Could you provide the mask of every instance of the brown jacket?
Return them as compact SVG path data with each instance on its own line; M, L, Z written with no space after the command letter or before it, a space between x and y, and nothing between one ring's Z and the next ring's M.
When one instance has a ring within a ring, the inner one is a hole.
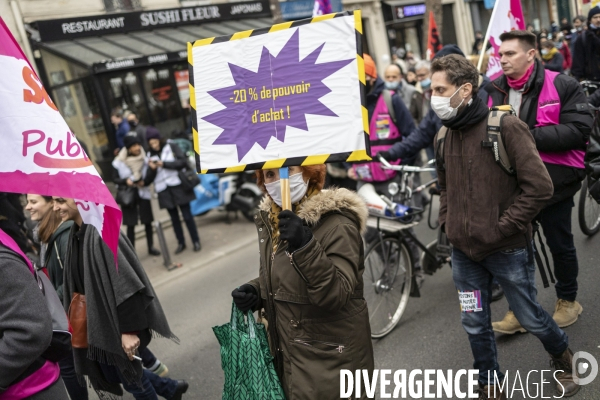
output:
M260 276L249 283L255 287L261 298L258 307L266 310L271 351L276 357L275 364L280 376L287 400L331 400L340 398L340 369L366 369L373 372L374 362L367 306L363 294L364 253L361 232L365 227L368 211L363 201L353 192L343 189L335 189L320 192L305 202L297 213L310 226L314 238L304 247L294 252L291 261L286 252L287 244L282 244L273 255L271 237L272 227L268 217L272 202L266 195L255 218L259 237L260 259Z
M507 116L503 119L502 136L510 162L517 172L516 176L511 176L506 173L496 164L493 153L489 147L482 147L482 141L487 139L487 118L483 118L480 122L458 131L449 130L445 139L444 170L437 166L441 194L439 219L451 243L474 261L479 261L498 251L527 246L526 237L531 237L531 222L552 196L553 190L552 182L544 165L540 158L532 136L527 126L515 116ZM437 134L435 144L437 155Z

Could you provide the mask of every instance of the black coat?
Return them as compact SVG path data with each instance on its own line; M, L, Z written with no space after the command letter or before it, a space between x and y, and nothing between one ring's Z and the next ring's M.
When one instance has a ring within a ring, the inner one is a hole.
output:
M575 79L563 74L556 76L554 83L561 102L560 124L541 127L536 127L537 119L538 98L544 83L545 75L544 69L540 61L538 60L531 78L525 86L519 116L528 125L536 143L537 151L550 152L558 152L570 150L586 150L586 144L589 138L593 121L584 92ZM573 196L581 188L581 182L585 175L584 170L560 165L544 163L554 184L554 195L548 204L552 204ZM504 74L486 86L487 91L491 97L494 105L508 104L509 93L510 89Z
M600 107L600 89L597 89L592 95L588 97L588 102L594 106L595 107Z
M574 45L574 50L572 56L572 66L571 71L574 77L580 80L585 79L596 81L600 81L600 29L596 29L596 33L593 31L588 29L581 34L577 39Z
M178 206L189 204L193 200L196 198L193 189L187 190L181 184L176 186L169 186L164 190L158 193L159 205L161 209L172 209ZM170 142L164 145L170 145L174 156L176 160L169 162L164 162L163 168L180 171L188 168L188 162L187 158L180 148L174 143ZM145 180L148 184L154 181L156 177L158 169L154 170L148 168ZM160 156L163 146L158 154Z
M564 71L563 68L564 59L563 55L559 52L557 52L552 59L548 60L549 61L544 61L544 68L553 71L561 73Z
M154 220L150 200L140 198L138 193L136 190L135 204L129 207L120 206L121 208L123 219L122 224L126 226L133 226L137 225L139 220L143 224L151 224ZM126 179L121 179L117 170L113 166L113 182L119 186L127 186ZM148 179L143 179L146 186L153 182L146 183ZM147 171L150 171L149 167Z

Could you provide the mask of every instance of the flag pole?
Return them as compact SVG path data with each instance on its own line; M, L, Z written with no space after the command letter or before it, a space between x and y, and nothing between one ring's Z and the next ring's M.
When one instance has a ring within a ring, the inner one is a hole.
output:
M292 210L291 200L289 180L289 171L288 167L284 167L279 169L279 173L281 189L282 207L283 210Z
M491 28L488 24L488 29L487 29L483 44L479 56L479 58L477 67L478 73L481 69L484 57L483 56L490 38L490 28ZM495 4L491 15L490 22L494 21L495 17L498 7L499 0L497 0Z

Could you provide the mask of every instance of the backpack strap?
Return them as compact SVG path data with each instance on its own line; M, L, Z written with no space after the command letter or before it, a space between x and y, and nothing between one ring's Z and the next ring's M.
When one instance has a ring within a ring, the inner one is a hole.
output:
M482 141L482 146L491 148L496 162L504 172L510 175L516 175L516 172L510 163L502 137L502 119L507 115L513 115L514 111L510 105L506 105L502 106L492 107L488 116L487 131L487 140Z
M437 144L435 157L436 161L436 166L441 170L445 170L444 150L445 148L444 143L445 145L445 139L448 132L448 127L442 126L438 132L437 137Z
M392 93L389 89L384 89L382 95L383 93L384 100L390 116L395 125L397 123L395 109L393 105L392 98Z

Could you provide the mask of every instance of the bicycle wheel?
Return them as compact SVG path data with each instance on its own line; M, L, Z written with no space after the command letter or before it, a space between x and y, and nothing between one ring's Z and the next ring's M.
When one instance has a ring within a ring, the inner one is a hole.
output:
M588 236L594 236L600 229L600 206L589 193L588 188L588 177L582 181L582 187L580 191L578 214L580 228L583 233Z
M405 310L411 290L412 270L412 261L406 244L395 237L386 237L375 241L365 254L364 291L364 296L367 302L372 338L380 338L388 334L398 323Z

